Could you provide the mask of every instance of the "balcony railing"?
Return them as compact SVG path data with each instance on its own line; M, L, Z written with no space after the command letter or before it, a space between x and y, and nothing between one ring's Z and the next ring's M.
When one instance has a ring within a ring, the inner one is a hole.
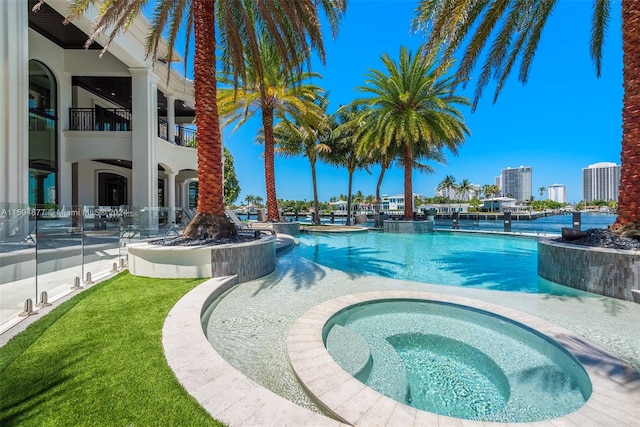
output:
M196 130L177 125L175 125L174 130L174 144L187 147L195 148L197 147L196 138ZM168 123L162 119L158 119L158 137L170 142L168 136Z
M86 108L70 108L70 130L79 131L132 131L131 120L132 116L131 111L124 109Z
M196 130L187 128L180 126L176 126L176 144L187 147L195 148L197 147L196 136Z

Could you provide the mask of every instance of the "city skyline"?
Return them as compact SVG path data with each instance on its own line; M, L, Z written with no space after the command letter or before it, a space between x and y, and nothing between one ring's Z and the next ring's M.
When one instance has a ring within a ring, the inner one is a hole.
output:
M531 165L535 171L532 184L534 197L539 200L538 189L558 182L567 186L567 202L579 202L582 197L581 169L590 164L601 162L620 162L622 91L622 63L619 4L613 4L603 60L602 78L597 79L589 54L591 8L588 2L560 1L543 33L531 70L528 83L522 87L513 75L507 82L497 103L492 104L493 87L489 86L474 113L467 108L462 111L472 134L460 148L458 157L447 153L447 165L431 164L436 172L430 176L414 172L414 191L428 195L446 175L453 175L458 182L466 179L478 185L493 184L496 173L508 166ZM316 82L329 92L330 112L358 97L355 87L364 84L366 70L383 68L380 57L385 52L396 60L401 44L415 51L424 39L422 34L410 35L409 27L416 1L356 0L351 2L337 39L325 38L327 65L323 69L317 60L312 61L313 70L322 74L324 78ZM241 204L247 195L265 196L262 146L254 143L260 126L259 120L252 120L232 133L233 126L223 129L224 141L234 157L235 168L242 190L236 204ZM308 160L304 158L286 158L276 157L277 197L281 199L312 200L312 188ZM320 163L318 167L318 189L321 201L347 192L347 170ZM380 168L373 167L370 174L362 170L354 173L353 190L373 195ZM403 184L402 169L395 167L386 172L380 192L386 194L402 193ZM460 92L470 98L475 87L471 84Z
M555 182L550 184L544 185L537 187L531 186L530 196L534 196L534 200L544 200L546 199L563 203L575 203L567 200L567 185L562 183ZM431 193L414 188L413 194L421 196L426 198L439 196L444 197L448 197L455 200L464 198L456 188L446 189L439 189L439 182L433 188ZM606 167L615 166L619 171L620 165L614 162L597 162L581 168L581 179L580 190L584 196L585 186L584 178L586 170L604 166ZM397 191L381 192L381 196L388 197L403 196L403 190L400 186ZM465 178L469 180L471 185L474 189L472 193L482 192L482 186L491 184L478 184L471 179ZM334 199L339 199L339 196L346 195L346 191L332 194L326 199L318 198L322 202L328 202ZM508 166L500 170L503 172L507 170L512 170L516 171L521 168L534 169L529 166L512 167ZM373 194L354 187L352 190L352 195L359 191L363 192L366 197ZM497 183L501 181L501 175L495 177L496 186L500 187ZM575 202L584 201L592 201L600 199L590 198L587 200L583 198ZM242 205L245 199L238 198L236 205ZM455 184L460 184L462 180L455 177ZM502 188L501 196L508 196ZM542 199L539 192L544 187ZM531 180L535 174L530 170ZM280 196L279 199L290 200ZM303 199L291 199L294 200L305 200Z

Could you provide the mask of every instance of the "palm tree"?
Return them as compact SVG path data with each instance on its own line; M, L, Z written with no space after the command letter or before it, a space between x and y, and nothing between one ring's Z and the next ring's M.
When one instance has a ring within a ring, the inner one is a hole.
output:
M380 216L380 209L382 201L380 193L382 183L386 172L390 167L392 163L396 160L398 155L392 150L384 150L376 149L372 151L372 162L379 164L381 168L376 185L375 204L376 202L375 211L375 227L381 227L383 222Z
M485 86L493 77L497 82L494 101L496 101L505 82L517 60L521 57L518 79L526 84L530 67L544 26L558 0L516 1L491 0L481 1L420 0L414 22L414 28L430 30L427 47L445 45L446 54L450 55L468 40L457 74L457 81L467 82L482 51L492 34L495 34L477 82L473 106L475 108ZM611 230L621 234L640 235L640 188L637 184L640 171L640 77L640 4L637 0L621 0L623 63L623 89L621 171L617 215ZM612 0L594 0L590 52L596 68L596 76L600 76L604 38L610 15ZM466 37L472 31L472 37Z
M258 38L259 62L247 55L245 68L246 72L245 76L234 83L233 76L224 76L219 80L227 86L218 90L218 104L225 126L233 122L237 122L236 129L244 124L260 110L263 125L259 138L264 144L264 160L267 203L267 221L280 221L277 199L275 177L275 153L274 120L277 119L281 121L293 116L298 117L309 123L320 123L323 118L322 111L314 102L320 96L321 88L306 81L312 78L319 78L318 73L306 72L293 74L289 66L300 67L300 63L290 64L282 63L276 47L264 36ZM314 129L306 129L307 132L313 133Z
M357 212L361 210L361 206L364 202L366 198L365 194L360 190L358 190L353 196L353 208L354 212Z
M167 31L167 57L173 57L175 43L181 30L185 29L187 41L193 33L195 47L193 68L194 72L194 82L199 191L197 214L185 229L185 235L192 238L200 236L214 237L235 234L235 228L225 216L222 142L221 138L217 105L216 49L218 36L225 56L225 62L234 76L245 77L245 57L249 56L259 63L258 34L265 34L277 49L281 61L286 64L299 64L299 56L309 59L314 49L324 63L325 58L320 25L319 8L323 9L335 37L340 19L346 8L346 0L275 0L260 5L256 2L201 0L177 0L169 1L157 0L151 21L151 28L146 41L146 52L154 64L157 58L160 40ZM120 32L125 31L132 19L141 13L150 0L114 0L104 3L100 0L76 0L69 5L70 11L65 23L81 15L91 6L97 4L98 13L87 42L88 47L107 27L110 31L102 53L108 49L111 40ZM33 9L37 9L47 0L40 0ZM262 68L258 66L258 74L262 74ZM189 52L186 44L186 58Z
M291 120L283 120L274 127L274 135L277 146L277 152L282 155L289 156L304 156L308 158L312 177L313 195L313 224L320 224L318 195L317 191L316 164L319 156L332 151L328 143L331 128L330 119L325 112L328 102L326 96L319 98L318 111L309 115L293 114Z
M378 144L372 144L373 148L366 156L368 164L379 164L381 168L377 181L375 198L374 202L375 206L375 227L382 227L382 221L380 215L380 209L382 201L380 193L382 183L386 172L394 161L398 158L397 150L394 150L395 147L388 147L382 150ZM357 106L351 105L349 106L341 107L347 111L342 112L342 124L333 133L343 132L347 134L352 134L360 129L367 128L368 124L364 121L363 112Z
M437 188L438 191L445 191L448 199L451 199L451 196L450 191L455 189L457 188L456 179L451 175L446 175L442 181L439 184Z
M456 179L451 175L446 175L444 179L440 182L437 188L438 191L446 191L446 197L449 204L449 211L451 211L451 207L450 205L452 200L451 197L451 190L456 190L457 188Z
M361 152L371 152L374 147L399 153L404 166L404 220L413 219L412 186L412 172L419 159L442 158L442 150L447 147L453 154L457 154L457 146L464 141L465 135L469 133L461 112L456 109L456 105L468 105L468 100L453 93L453 78L448 76L452 63L450 59L439 62L439 52L433 50L424 56L418 55L414 57L405 47L401 47L398 64L386 54L381 57L386 71L370 70L366 77L369 85L359 87L360 92L369 93L371 97L354 101L354 105L365 105L369 108L363 112L363 121L371 125L359 130L358 139L363 141L360 147Z
M490 185L486 184L482 186L480 191L478 195L479 198L488 198L489 196L489 189Z
M356 105L350 104L350 105L342 107L334 114L333 123L335 127L331 135L329 142L331 150L322 157L329 163L338 166L343 166L347 168L348 174L348 192L346 197L347 205L347 210L346 225L351 225L352 195L352 187L353 175L357 169L364 169L368 171L368 166L372 163L369 158L359 153L358 148L358 140L357 136L364 122L360 121L361 112Z
M500 190L499 186L494 184L495 185L489 185L487 188L486 193L487 197L495 197L499 195L501 191Z
M546 188L544 187L540 187L538 190L540 195L540 199L542 200L543 194L546 190Z
M469 200L471 191L475 189L472 183L467 179L463 179L463 180L457 187L458 192L460 192L464 201Z
M367 211L370 211L372 206L374 206L376 202L376 196L371 194L370 194L366 196L364 202L367 208Z

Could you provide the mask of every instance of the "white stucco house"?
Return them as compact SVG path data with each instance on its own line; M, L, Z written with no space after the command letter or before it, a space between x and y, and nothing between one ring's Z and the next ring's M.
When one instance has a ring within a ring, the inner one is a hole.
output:
M503 212L516 211L520 210L516 199L508 197L496 197L482 200L483 204L483 210L490 212Z
M197 186L197 159L195 145L193 83L169 68L163 57L154 64L145 58L145 38L149 25L142 15L132 22L127 32L116 37L103 57L98 58L106 37L100 37L87 49L83 48L97 11L93 8L67 26L62 24L67 12L67 0L48 0L37 13L30 11L37 0L0 1L0 43L3 53L0 70L1 127L0 146L0 203L40 205L60 205L162 207L188 207Z

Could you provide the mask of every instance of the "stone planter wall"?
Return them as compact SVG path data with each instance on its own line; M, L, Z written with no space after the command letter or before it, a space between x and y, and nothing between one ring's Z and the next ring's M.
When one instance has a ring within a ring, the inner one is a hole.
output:
M540 239L538 243L538 274L543 278L570 287L602 295L625 300L633 301L632 289L640 289L640 253L632 251L626 251L603 248L584 247L554 242L548 239Z
M228 245L222 245L218 248L214 248L211 252L211 264L212 272L211 277L219 277L237 274L240 283L264 276L274 271L276 264L276 238L269 236L253 242L244 244Z
M434 227L434 221L403 221L385 220L383 223L383 228L384 232L399 233L413 233L411 234L432 232Z
M147 243L133 244L128 247L128 263L130 273L134 275L158 278L195 278L218 277L238 274L238 281L243 282L267 275L275 270L276 260L276 239L271 236L265 237L258 240L244 243L219 245L215 246L199 246L187 247L152 245Z
M272 229L278 234L287 234L293 236L298 236L300 233L300 222L283 222L281 223L272 223Z

